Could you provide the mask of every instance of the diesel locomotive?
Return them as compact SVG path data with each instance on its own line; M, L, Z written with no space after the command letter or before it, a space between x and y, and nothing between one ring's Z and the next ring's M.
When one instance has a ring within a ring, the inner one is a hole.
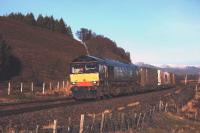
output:
M72 94L75 99L97 99L105 97L109 97L126 94L132 94L132 93L148 91L155 89L165 88L174 84L175 84L175 78L174 74L168 72L164 72L160 70L153 68L143 67L139 67L133 64L123 63L123 62L107 59L99 58L94 56L84 55L74 59L70 65L70 81L72 86L71 88Z

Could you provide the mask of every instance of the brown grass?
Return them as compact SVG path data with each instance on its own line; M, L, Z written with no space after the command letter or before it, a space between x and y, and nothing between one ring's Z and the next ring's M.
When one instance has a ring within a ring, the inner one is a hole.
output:
M68 65L72 60L74 58L81 55L85 54L85 50L83 46L77 41L73 39L69 38L65 35L37 27L27 25L23 23L13 20L4 18L0 18L0 32L3 36L9 46L11 46L13 52L16 57L19 58L22 64L22 71L18 77L15 77L16 80L51 80L66 79L66 75L69 69Z

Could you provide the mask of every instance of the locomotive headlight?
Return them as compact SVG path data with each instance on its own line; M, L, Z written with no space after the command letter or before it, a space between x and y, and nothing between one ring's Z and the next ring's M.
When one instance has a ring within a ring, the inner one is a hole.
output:
M75 85L77 83L75 82L71 82L72 85Z
M93 84L97 84L97 82L95 81L93 81Z

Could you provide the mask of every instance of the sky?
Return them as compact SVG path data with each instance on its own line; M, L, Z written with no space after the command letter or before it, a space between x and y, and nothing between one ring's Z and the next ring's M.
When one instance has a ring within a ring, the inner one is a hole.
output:
M74 33L82 27L90 29L96 33L110 38L115 41L118 45L131 53L132 62L143 62L158 65L162 64L185 65L200 65L200 0L58 0L0 0L0 15L8 14L11 12L19 12L26 13L31 12L38 17L38 14L47 15L52 15L58 19L62 17L67 24L71 26L73 33Z

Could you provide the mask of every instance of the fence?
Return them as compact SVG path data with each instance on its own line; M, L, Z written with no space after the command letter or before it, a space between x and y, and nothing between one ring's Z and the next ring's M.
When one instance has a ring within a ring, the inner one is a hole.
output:
M35 125L35 128L26 129L26 130L20 132L44 133L42 132L49 133L78 133L76 132L83 133L97 133L122 131L126 131L131 129L135 130L134 129L138 130L139 129L144 128L145 123L148 123L153 121L156 113L167 112L178 112L179 108L179 106L175 104L171 105L162 101L159 101L159 103L153 106L149 106L149 107L142 111L137 111L133 109L130 109L117 112L102 112L100 115L96 114L88 115L83 113L80 117L80 123L78 124L73 124L70 117L68 118L68 122L64 125L58 125L59 121L55 120L53 121L51 125L47 127L39 125ZM13 133L19 132L20 129L17 129L13 127L5 128L1 127L0 131L5 132L15 132Z
M172 102L161 100L154 104L150 105L148 104L144 105L137 109L135 108L126 108L120 109L116 111L108 110L106 110L99 114L81 114L79 123L72 123L72 118L70 117L66 118L66 123L62 124L59 123L59 120L53 120L51 124L47 126L45 125L35 125L31 127L24 130L14 127L11 126L7 127L1 127L0 125L0 132L6 132L4 133L11 132L16 132L16 133L20 132L39 133L43 132L48 133L78 133L76 132L83 133L94 133L115 132L133 130L139 130L146 127L145 126L146 124L151 123L155 120L156 114L165 112L169 112L181 115L181 110L188 101L195 97L195 95L192 95L187 97L181 102ZM199 115L197 111L190 116L190 119L197 120ZM198 87L196 85L196 89L189 89L191 90L189 91L194 90L198 91Z
M156 116L155 114L159 113L168 112L179 113L179 112L183 105L179 104L170 104L166 102L160 100L157 104L150 106L144 110L139 110L137 111L134 109L123 110L115 112L110 112L106 111L101 113L102 114L81 114L80 119L80 123L75 123L73 124L70 116L67 120L66 118L67 121L65 125L59 125L59 121L58 120L54 120L50 126L47 126L35 125L35 128L26 128L28 129L22 131L21 132L36 133L44 133L42 132L49 133L94 133L115 132L133 130L139 130L143 128L145 128L145 124L153 122ZM17 133L21 130L13 127L9 127L11 128L4 128L0 129L0 131L5 132L10 132ZM198 114L195 114L196 118Z
M69 90L70 86L69 81L65 80L61 81L57 81L47 82L14 82L2 82L0 83L0 87L1 89L0 94L5 96L6 95L12 95L25 94L29 93L30 94L46 94L58 92L62 92L64 89L66 92L70 92L66 90Z

